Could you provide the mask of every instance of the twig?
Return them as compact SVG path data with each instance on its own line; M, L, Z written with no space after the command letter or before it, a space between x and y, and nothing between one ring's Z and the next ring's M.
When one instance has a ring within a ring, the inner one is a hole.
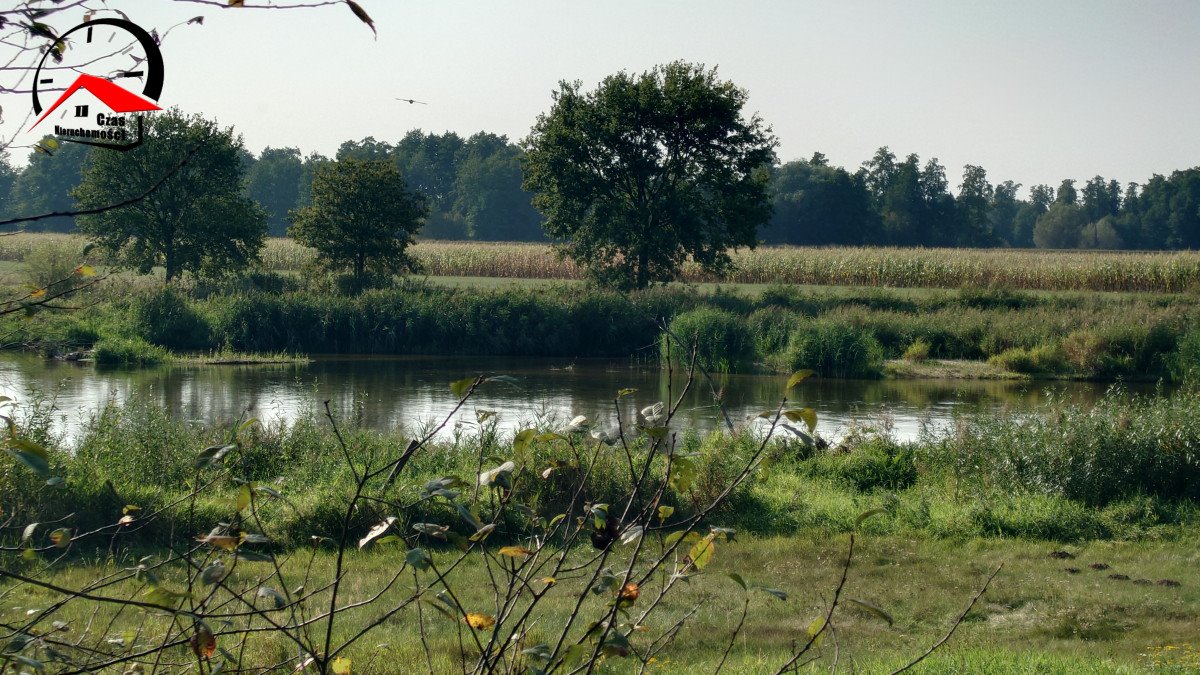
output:
M906 665L894 671L891 675L896 675L910 669L928 657L950 639L976 603L983 595L992 581L999 573L1005 564L1001 563L992 573L952 625L947 633L920 656Z

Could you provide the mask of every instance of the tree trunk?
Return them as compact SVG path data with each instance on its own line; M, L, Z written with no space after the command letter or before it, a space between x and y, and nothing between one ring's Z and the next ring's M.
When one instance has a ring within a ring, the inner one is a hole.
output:
M635 279L636 288L643 289L647 287L649 282L648 273L648 260L649 256L647 248L643 246L638 253L638 264L636 272L636 281Z

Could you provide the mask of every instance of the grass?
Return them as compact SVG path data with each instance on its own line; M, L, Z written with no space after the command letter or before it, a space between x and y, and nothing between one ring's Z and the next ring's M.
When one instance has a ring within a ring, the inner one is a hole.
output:
M865 673L888 672L915 657L944 634L989 573L1003 562L1004 568L948 645L917 672L942 673L1151 672L1156 664L1172 659L1186 667L1195 656L1195 627L1200 619L1200 589L1191 572L1200 560L1191 542L1099 542L1070 549L1076 560L1060 561L1048 556L1055 547L1044 542L1011 540L946 541L883 536L860 537L844 594L884 606L896 621L892 626L867 612L847 604L835 616L840 664ZM839 577L847 539L802 534L786 537L748 538L720 547L710 568L672 595L632 642L642 647L699 603L701 607L649 672L690 673L713 668L738 620L744 592L724 574L737 571L752 582L766 584L789 593L785 603L760 593L752 596L746 627L731 653L727 673L758 673L775 669L786 660L790 643L805 640L807 627L822 612ZM398 673L425 669L415 610L398 614L347 656L365 673ZM350 553L347 602L360 599L385 582L403 560L403 551L379 549ZM457 628L445 617L427 611L427 632L436 673L456 670ZM466 608L486 611L492 581L476 556L459 567L456 590ZM29 589L7 594L0 605L0 620L16 624L32 609L46 606L57 597L47 590ZM132 562L128 560L61 565L47 579L70 588ZM96 618L84 603L72 603L57 617L77 632L90 621L102 627L113 609L102 606ZM564 615L581 588L578 580L563 579L545 600L549 615ZM145 620L144 639L152 639L165 618L127 611L108 632L116 637ZM247 659L261 662L288 655L284 641L274 638L259 642ZM315 588L333 575L333 555L320 554L310 584ZM374 614L368 610L350 613L334 635L339 639ZM820 647L820 659L804 672L827 670L835 654L831 640ZM1141 578L1184 580L1180 587L1134 585ZM610 658L601 672L628 672L630 663ZM285 570L295 575L308 555L293 556ZM602 610L602 598L585 602L584 617ZM239 578L256 574L263 563L244 563ZM552 627L530 634L529 645L548 638ZM114 595L135 589L132 581L106 591ZM1129 582L1108 579L1116 570L1133 577ZM1111 570L1092 571L1087 564L1103 561ZM1063 570L1071 564L1083 569L1075 575ZM435 563L452 555L433 551Z

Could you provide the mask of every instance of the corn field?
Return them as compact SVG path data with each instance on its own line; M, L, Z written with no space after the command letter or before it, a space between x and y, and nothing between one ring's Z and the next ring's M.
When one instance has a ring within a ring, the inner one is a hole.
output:
M755 250L740 250L733 255L737 268L724 278L712 278L690 264L684 268L683 279L694 282L763 283L863 286L949 288L998 286L1034 290L1082 290L1148 292L1200 291L1200 252L1127 252L1053 251L1018 249L972 249L763 247ZM569 260L561 260L547 244L425 241L414 245L413 252L429 276L448 276L547 279L582 279L582 271ZM262 253L262 267L267 271L296 271L313 262L314 252L287 239L269 239ZM75 235L47 234L23 234L0 238L0 260L19 261L32 249L50 243L82 246L83 240Z

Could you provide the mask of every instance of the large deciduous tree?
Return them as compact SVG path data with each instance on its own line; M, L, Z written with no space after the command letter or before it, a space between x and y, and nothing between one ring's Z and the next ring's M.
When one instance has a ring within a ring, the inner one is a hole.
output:
M771 211L767 188L776 139L757 115L744 116L747 92L719 78L716 70L684 62L672 62L639 75L622 72L608 77L592 92L583 92L581 83L561 82L550 111L541 115L523 145L526 151L524 188L535 194L534 206L544 214L546 233L560 240L559 249L587 269L593 277L616 286L642 288L653 282L672 280L688 257L712 273L722 273L732 265L729 248L755 245L757 228L768 221Z
M300 150L294 147L280 148L266 147L248 171L246 178L246 189L248 196L262 206L267 214L268 231L273 236L281 236L286 233L288 212L298 206L303 166Z
M172 110L148 116L144 143L129 152L92 152L81 183L72 193L81 208L99 207L141 195L168 174L164 184L139 201L124 208L78 218L78 227L101 247L113 253L119 265L147 273L155 266L163 265L168 283L186 271L209 276L238 271L256 260L266 233L266 213L243 193L243 143L231 127L222 129L213 121ZM171 173L187 157L186 165Z
M316 169L311 189L311 204L294 211L289 234L299 242L318 250L324 263L330 269L351 270L357 287L362 288L368 274L393 274L414 267L414 262L405 252L430 211L422 194L411 192L392 159L365 160L347 158L319 165Z

